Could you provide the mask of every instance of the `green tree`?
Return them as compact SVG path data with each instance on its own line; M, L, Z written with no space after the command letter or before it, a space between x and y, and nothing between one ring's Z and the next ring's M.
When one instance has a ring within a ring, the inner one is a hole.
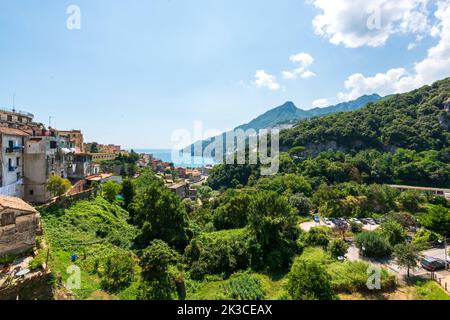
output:
M140 234L136 242L145 248L153 239L161 239L179 250L183 250L189 240L188 231L188 223L186 210L182 204L180 198L174 194L168 189L161 185L161 183L153 179L149 179L146 186L136 192L135 199L132 206L132 209L135 215L135 222L141 230Z
M91 144L90 151L88 152L93 153L99 153L98 144L99 143L94 142Z
M339 257L344 257L347 253L349 246L346 242L341 239L336 239L332 241L331 241L329 245L329 250L332 256L336 258Z
M50 192L51 195L55 197L64 195L71 187L72 186L69 180L68 180L56 175L51 175L48 180L46 188L48 192Z
M419 192L411 190L407 190L409 191L402 192L399 197L398 200L403 210L414 213L418 211L419 211L421 202L423 201L423 197L422 196Z
M299 233L299 228L297 224L297 213L289 204L287 197L278 195L277 193L270 191L263 191L255 194L252 202L252 206L249 215L249 227L254 235L259 246L261 255L262 262L274 269L286 266L290 261L296 249L296 243Z
M420 260L420 246L410 243L403 244L399 244L394 247L394 256L399 266L407 268L407 277L410 278L410 269L413 269L417 267Z
M328 227L322 226L317 226L319 227L315 227L311 228L309 232L305 233L302 234L302 239L303 237L307 245L312 246L322 246L320 247L326 248L328 245L330 241L331 235L331 231Z
M184 282L178 284L176 274L170 271L171 267L176 265L181 259L180 255L165 242L161 240L153 240L147 248L143 252L139 263L142 269L142 276L143 280L140 285L138 295L140 299L157 300L168 300L174 298L178 288L184 288ZM182 292L180 298L184 297L185 292Z
M299 215L304 216L308 216L312 208L312 204L309 198L300 193L291 196L289 199L290 204L296 209L297 209Z
M135 264L133 258L130 254L124 253L114 253L106 259L103 272L101 274L101 284L104 289L113 292L118 290L130 284L133 279L134 275Z
M391 219L390 219L383 223L382 224L379 232L387 239L391 246L394 246L398 244L406 242L407 234L405 230L402 226L402 225L395 221Z
M125 178L122 182L122 195L124 199L124 206L127 210L129 208L132 203L134 199L135 193L135 189L132 180L128 178Z
M450 236L450 209L446 208L442 206L430 206L426 215L424 215L420 218L420 222L422 226L441 235L446 237Z
M251 203L251 198L248 194L241 192L234 192L229 196L227 196L224 202L215 210L214 219L214 225L217 230L240 228L244 227L247 223L248 217L248 213L250 209Z
M387 256L391 253L391 247L389 243L386 238L377 232L363 232L357 236L356 242L357 246L362 254L369 257L378 258L383 258Z
M111 203L117 202L116 201L117 196L120 192L121 186L117 183L113 181L109 181L105 183L104 183L101 188L102 194L103 197Z
M287 289L292 298L298 300L334 300L336 297L332 289L331 282L331 277L327 272L323 266L316 262L310 261L303 261L299 259L294 262L294 263L288 276L288 280Z

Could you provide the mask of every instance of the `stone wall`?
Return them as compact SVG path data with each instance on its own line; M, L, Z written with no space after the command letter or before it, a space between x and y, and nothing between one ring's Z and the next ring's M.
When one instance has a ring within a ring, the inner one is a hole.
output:
M33 248L35 243L35 239L37 223L36 216L33 214L18 215L15 211L14 213L16 214L15 224L0 226L0 256L7 254L15 253L19 253ZM11 210L6 210L0 213L0 221L2 215L12 212Z

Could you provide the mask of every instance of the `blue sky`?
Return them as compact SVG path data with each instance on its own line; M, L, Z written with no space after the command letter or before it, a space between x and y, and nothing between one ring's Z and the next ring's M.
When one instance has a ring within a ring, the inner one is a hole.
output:
M289 100L299 107L323 106L354 98L362 94L376 92L382 94L406 91L450 75L450 45L445 44L450 34L450 8L449 1L398 0L394 6L383 0L310 0L245 1L231 0L79 0L65 1L1 0L0 8L0 107L12 107L12 95L16 93L16 107L34 113L38 121L48 123L48 117L53 116L52 124L59 129L82 129L86 140L120 144L128 148L171 148L171 133L177 129L193 130L193 121L201 120L205 129L227 130L249 121L260 114ZM372 1L380 6L380 24L375 31L355 22L371 14L361 9ZM66 26L68 5L77 5L81 11L81 30L69 30Z

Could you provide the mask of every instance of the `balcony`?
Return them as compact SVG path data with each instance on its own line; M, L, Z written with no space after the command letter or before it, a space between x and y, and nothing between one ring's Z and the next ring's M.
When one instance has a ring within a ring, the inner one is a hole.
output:
M18 168L15 166L9 166L8 169L9 172L13 172Z
M15 147L7 147L6 149L6 153L12 153L21 152L22 148L23 147L17 146L13 146Z

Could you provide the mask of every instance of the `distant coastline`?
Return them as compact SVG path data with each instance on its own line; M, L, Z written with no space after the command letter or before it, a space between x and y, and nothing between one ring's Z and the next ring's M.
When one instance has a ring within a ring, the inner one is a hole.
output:
M161 160L165 162L173 163L175 167L201 167L207 165L214 165L215 163L214 159L188 155L187 153L183 155L185 156L187 161L173 161L172 156L172 150L168 149L132 149L136 152L139 153L152 154L154 158Z

